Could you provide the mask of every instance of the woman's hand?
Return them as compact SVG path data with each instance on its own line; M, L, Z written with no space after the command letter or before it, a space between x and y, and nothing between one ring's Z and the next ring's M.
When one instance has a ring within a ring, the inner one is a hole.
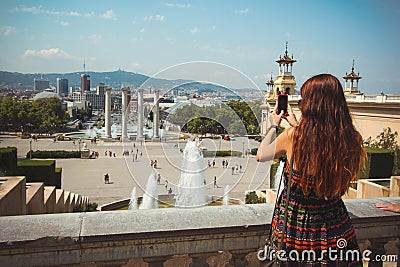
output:
M273 111L271 112L272 124L276 126L279 126L282 118L284 116L284 112L282 110L280 114L278 114L278 103L276 100L276 104Z
M288 111L287 115L284 115L283 118L293 127L298 125L298 122L296 117L289 103L288 104L287 111Z
M391 211L395 212L400 213L400 204L393 202L392 202L388 204L378 203L377 202L376 207L381 209L384 210Z

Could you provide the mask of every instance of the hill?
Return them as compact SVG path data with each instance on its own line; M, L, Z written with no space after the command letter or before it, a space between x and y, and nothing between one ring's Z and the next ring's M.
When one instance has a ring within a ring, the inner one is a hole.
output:
M132 88L138 88L142 86L146 88L172 89L178 86L179 88L196 90L200 93L207 92L216 92L220 91L225 92L229 92L229 89L217 85L206 83L201 83L188 80L179 79L177 80L172 80L149 78L148 76L136 73L129 72L121 70L109 72L87 72L90 78L91 87L96 87L99 83L103 83L113 88L119 88L128 86ZM40 73L30 74L26 74L15 72L0 71L0 86L14 86L19 83L22 86L33 86L34 79L38 79L42 78L50 81L50 85L56 86L56 79L63 77L68 79L69 86L81 87L81 72L77 72L61 74L57 73L39 74Z

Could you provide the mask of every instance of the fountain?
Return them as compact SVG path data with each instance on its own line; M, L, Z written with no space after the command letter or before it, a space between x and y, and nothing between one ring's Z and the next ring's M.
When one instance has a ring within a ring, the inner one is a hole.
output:
M149 176L149 178L146 186L146 190L143 196L142 202L139 208L140 209L149 209L158 208L158 194L156 176L155 172L152 172Z
M137 198L137 191L136 187L133 187L129 204L129 210L134 210L138 209Z
M227 185L224 190L223 201L223 205L226 206L224 205L229 205L229 195L228 197L229 191L229 185Z
M98 129L96 127L92 127L92 128L86 130L84 136L84 137L91 138L97 137Z
M177 186L177 192L175 206L178 207L191 207L202 206L206 205L204 178L203 156L198 146L198 142L189 140L188 141L185 148L183 152L183 158L181 174L179 182Z

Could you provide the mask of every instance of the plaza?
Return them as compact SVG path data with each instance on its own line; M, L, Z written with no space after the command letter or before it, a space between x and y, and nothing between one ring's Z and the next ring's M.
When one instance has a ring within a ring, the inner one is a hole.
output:
M187 140L168 140L161 142L135 142L131 141L123 142L105 142L101 140L93 143L88 140L84 142L90 150L99 152L99 157L95 159L56 159L56 166L62 168L62 189L87 196L90 202L96 202L99 206L116 201L129 198L133 187L137 188L138 196L143 195L149 174L153 171L161 175L161 183L158 187L158 194L167 194L170 187L175 194L181 171L182 153ZM226 185L230 188L229 197L244 201L245 191L258 189L262 184L264 188L269 186L269 165L258 163L251 154L244 157L228 157L204 158L204 174L206 182L206 196L223 196ZM259 142L243 137L238 137L231 141L227 141L220 139L202 139L201 148L209 151L224 150L230 150L242 152L259 146ZM38 142L32 142L32 150L78 150L84 145L70 141L54 141L50 139L38 139ZM11 146L17 147L18 158L25 158L30 146L29 140L13 136L1 135L0 140L0 146L4 147ZM110 177L110 184L105 184L103 177L107 172ZM223 168L221 164L222 159L229 161L229 167ZM151 160L157 160L157 168L153 168L149 165ZM215 161L215 167L208 167L208 160ZM217 187L214 187L213 183L215 175L217 179ZM123 156L123 151L129 151L129 156ZM112 153L111 157L105 155L105 151ZM235 166L235 172L232 176L232 166ZM168 189L164 184L168 179ZM236 166L239 168L236 172Z

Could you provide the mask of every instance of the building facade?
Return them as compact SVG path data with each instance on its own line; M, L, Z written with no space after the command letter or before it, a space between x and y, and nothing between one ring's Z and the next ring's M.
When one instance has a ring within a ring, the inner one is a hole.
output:
M86 74L82 74L81 77L81 90L83 95L85 93L83 92L90 91L90 75Z
M50 86L49 87L49 82L48 80L40 79L36 79L35 77L34 82L34 86L33 88L34 92L40 92L44 90L44 89L48 89Z
M61 96L67 96L68 94L68 79L64 78L57 78L56 81L56 93L60 95Z

